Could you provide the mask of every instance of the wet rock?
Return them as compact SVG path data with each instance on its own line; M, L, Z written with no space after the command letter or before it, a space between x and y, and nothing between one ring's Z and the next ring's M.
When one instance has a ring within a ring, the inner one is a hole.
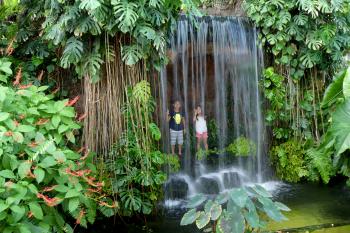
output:
M198 185L200 188L200 192L206 194L218 194L220 191L219 185L217 180L213 178L202 177L200 178L199 179Z
M188 191L188 185L184 178L180 178L172 177L165 185L165 197L168 199L184 199L187 197Z
M241 180L239 174L236 172L227 172L223 174L223 180L225 188L227 189L235 187L241 186Z

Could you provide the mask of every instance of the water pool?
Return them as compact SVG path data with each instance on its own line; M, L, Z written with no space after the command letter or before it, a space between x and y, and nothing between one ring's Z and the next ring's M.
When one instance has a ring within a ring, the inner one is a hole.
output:
M275 199L284 203L290 207L293 211L284 213L289 220L282 222L270 222L267 229L273 232L279 231L283 232L334 233L350 233L350 190L344 185L339 185L329 186L310 184L294 184L292 185L283 183L272 190ZM162 210L157 218L149 221L146 228L137 226L137 224L114 226L112 220L109 222L97 223L87 230L80 232L89 233L102 233L123 232L134 233L138 232L157 233L195 233L200 232L193 226L189 226L183 227L179 225L182 214L185 210L177 202L170 208ZM140 226L144 220L139 219Z

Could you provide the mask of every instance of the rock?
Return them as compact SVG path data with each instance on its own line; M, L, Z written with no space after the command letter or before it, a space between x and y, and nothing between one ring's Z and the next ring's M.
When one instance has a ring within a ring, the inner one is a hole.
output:
M188 191L188 185L184 178L172 177L165 185L165 195L166 199L184 199L187 197Z
M241 186L241 180L238 173L236 172L227 172L223 174L224 185L226 189L232 188L235 187Z
M220 191L219 185L217 180L215 178L201 177L200 177L198 182L199 182L198 186L200 187L200 192L206 194L218 194Z

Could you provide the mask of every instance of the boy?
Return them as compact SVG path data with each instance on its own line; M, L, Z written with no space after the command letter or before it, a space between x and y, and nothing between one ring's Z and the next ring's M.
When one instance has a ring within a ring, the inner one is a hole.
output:
M182 152L183 138L185 121L183 112L181 110L181 104L179 100L176 100L173 105L173 110L167 112L168 119L170 131L170 138L171 148L172 154L175 154L175 149L176 141L178 145L179 155L180 157Z

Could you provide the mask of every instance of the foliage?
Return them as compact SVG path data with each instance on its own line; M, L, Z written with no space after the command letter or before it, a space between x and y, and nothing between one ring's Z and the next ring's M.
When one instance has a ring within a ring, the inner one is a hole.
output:
M60 60L59 64L64 68L74 67L79 76L89 75L95 81L99 79L100 70L106 54L109 49L109 45L104 43L107 36L123 38L120 40L122 47L122 55L123 61L130 65L135 64L142 59L148 60L158 67L166 62L166 40L169 29L176 19L182 8L185 12L199 14L192 0L178 0L174 1L168 0L148 0L142 1L134 0L130 1L122 0L96 0L60 1L56 0L50 1L46 1L43 5L41 1L37 0L35 1L21 1L20 6L24 9L32 14L31 21L40 23L44 33L37 39L33 40L33 44L43 39L47 40L52 47L56 48L60 52L58 56Z
M102 206L112 205L111 201L101 197L102 182L96 182L94 177L96 170L92 162L92 154L87 152L83 156L69 147L77 143L75 134L80 127L74 120L75 112L72 106L75 101L62 100L58 101L53 101L53 95L47 95L43 92L49 87L43 86L37 87L14 82L14 87L3 85L11 75L10 67L11 63L4 59L0 59L1 80L0 91L0 215L0 232L73 232L72 227L67 223L63 213L71 216L76 220L76 224L86 227L88 223L94 223L98 203ZM18 82L20 73L15 77Z
M241 137L236 138L231 144L230 143L226 149L226 151L227 151L237 156L244 156L255 155L256 150L256 146L254 142L251 140L247 138L241 136Z
M270 152L270 156L271 162L276 168L276 173L280 178L289 182L297 182L301 180L301 178L308 176L308 171L307 166L305 160L305 152L303 146L298 141L290 140L286 142L272 148Z
M306 69L316 67L321 70L327 70L331 67L337 67L341 62L343 55L349 48L350 44L348 39L350 35L349 26L350 26L349 1L333 1L329 2L320 0L312 1L307 0L293 1L250 0L246 0L243 4L248 15L261 30L260 36L263 43L271 51L274 56L276 63L286 65L291 67L290 74L294 79L298 79L304 75Z
M273 135L278 139L284 139L288 138L290 133L288 129L285 125L281 125L281 122L284 122L288 120L288 116L283 110L287 108L285 99L287 94L286 92L286 88L284 84L284 77L274 72L274 70L271 66L264 71L264 77L263 81L264 93L265 98L268 100L270 105L266 113L266 121L268 126L273 126Z
M268 54L274 69L268 68L265 73L264 88L265 96L269 101L267 113L267 123L272 127L275 144L283 142L292 137L298 140L314 140L318 143L326 127L327 109L322 110L320 105L323 88L328 81L328 77L332 77L337 70L343 65L343 55L349 51L350 44L348 39L350 35L350 26L349 1L327 1L319 0L311 1L307 0L293 1L253 0L244 0L244 7L247 14L259 28L259 38Z
M115 174L111 177L113 191L120 205L120 215L129 215L136 213L150 214L152 210L159 199L161 195L163 183L166 181L166 175L161 169L164 164L170 166L170 170L178 169L179 163L178 159L174 156L166 155L157 150L155 144L160 138L160 132L157 126L151 122L152 116L154 109L154 102L152 98L149 83L145 81L141 81L128 91L128 101L125 106L124 112L127 122L127 128L120 139L116 143L113 149L110 153L111 160L108 166L110 171Z
M288 207L279 202L275 202L271 200L271 194L266 191L262 186L256 185L252 187L235 188L225 193L218 195L215 200L205 200L208 198L201 194L196 196L189 200L186 208L192 208L184 214L181 220L181 225L188 225L195 222L198 229L203 229L207 226L206 232L211 232L226 233L233 232L237 233L250 232L260 232L260 229L265 227L266 223L263 219L263 214L275 221L287 220L280 211L291 211ZM205 202L203 210L198 210L196 209Z

